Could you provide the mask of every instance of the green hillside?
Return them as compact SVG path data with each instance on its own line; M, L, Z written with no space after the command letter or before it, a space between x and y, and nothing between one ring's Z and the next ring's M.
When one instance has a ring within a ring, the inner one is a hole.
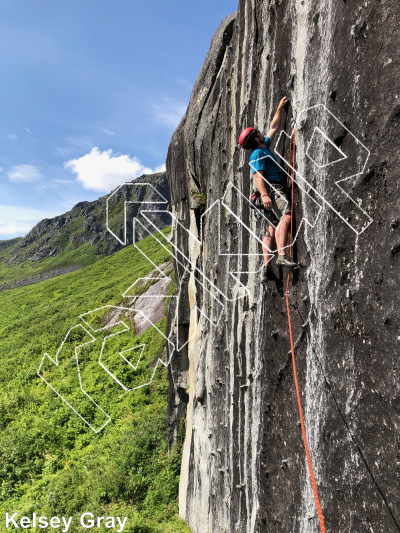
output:
M105 332L95 333L95 341L79 350L79 362L83 387L112 420L99 432L95 434L37 374L44 352L53 358L69 330L81 322L79 315L107 305L127 306L128 300L121 295L136 279L147 276L154 268L132 245L79 270L35 284L0 292L0 499L1 516L10 511L30 516L35 512L44 516L74 516L69 532L86 531L77 523L81 512L90 512L97 516L128 516L125 533L178 533L191 531L177 516L177 499L181 454L182 434L169 456L166 443L168 387L167 370L160 364L151 383L130 392L123 389L97 363ZM136 338L133 332L112 338L107 357L108 368L131 388L145 382L158 356L162 357L165 341L155 328L150 328ZM95 426L99 421L98 414L77 385L73 345L85 342L85 331L80 326L64 345L58 369L48 359L43 368L44 377ZM127 370L116 353L130 348L134 346L147 346L137 371ZM139 246L157 265L167 261L170 255L149 237L139 242ZM91 318L100 328L109 310L96 312ZM166 322L165 317L155 325L165 333ZM129 312L120 317L129 322ZM101 526L97 531L114 531Z
M8 288L7 281L9 285L22 280L31 280L36 281L35 277L45 274L49 272L60 273L61 269L71 267L79 268L93 263L105 256L96 255L96 248L89 243L86 243L75 249L68 247L53 258L48 258L35 262L26 259L18 263L12 263L7 261L9 253L7 248L2 249L0 245L0 284Z

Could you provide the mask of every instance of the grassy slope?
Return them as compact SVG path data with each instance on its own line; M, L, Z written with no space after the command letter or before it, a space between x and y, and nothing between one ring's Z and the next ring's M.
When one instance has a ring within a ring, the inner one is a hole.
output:
M58 269L64 267L75 265L83 267L93 263L105 256L96 255L94 247L89 242L74 249L67 249L53 258L44 259L38 262L33 262L29 260L25 260L18 264L8 263L4 261L7 257L8 251L6 250L0 251L0 283L7 282L11 282L28 279L37 275Z
M167 371L162 367L157 371L151 384L127 393L100 369L94 357L100 348L95 346L92 354L88 348L82 372L83 384L113 419L100 433L96 434L35 374L45 351L53 357L68 330L79 322L79 315L103 305L122 303L122 292L137 278L148 275L153 267L134 247L130 246L81 270L36 284L0 293L0 379L1 383L0 406L0 514L17 511L28 515L34 511L45 516L75 516L70 532L86 531L78 525L78 516L86 511L103 516L129 516L128 525L124 531L139 533L174 533L191 531L177 517L177 497L180 463L180 442L169 456L166 447L166 410L168 394ZM65 389L71 402L79 401L80 389L69 379L74 361L72 351L61 370L54 371L50 368L46 377ZM169 255L149 237L138 244L157 265L167 259ZM151 361L162 352L165 343L150 329L138 340L151 344ZM165 331L165 318L157 325ZM110 531L102 527L99 531Z

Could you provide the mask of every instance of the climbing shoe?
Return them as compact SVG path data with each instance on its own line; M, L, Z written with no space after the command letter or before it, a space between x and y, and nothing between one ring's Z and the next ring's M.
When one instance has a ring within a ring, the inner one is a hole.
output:
M269 281L273 279L274 279L274 274L272 269L270 265L269 265L265 267L264 266L261 281L261 282L266 288L267 286Z
M277 266L281 266L293 269L298 268L299 268L299 265L296 263L287 258L286 255L280 256L282 255L279 255L277 260L276 263Z

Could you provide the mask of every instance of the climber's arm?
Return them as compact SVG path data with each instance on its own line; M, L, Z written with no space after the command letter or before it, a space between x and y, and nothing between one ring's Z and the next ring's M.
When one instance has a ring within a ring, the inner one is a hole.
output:
M274 116L269 129L267 135L270 139L272 143L272 141L277 132L280 128L281 119L283 107L287 104L288 100L285 96L284 98L282 98L279 104L276 112Z

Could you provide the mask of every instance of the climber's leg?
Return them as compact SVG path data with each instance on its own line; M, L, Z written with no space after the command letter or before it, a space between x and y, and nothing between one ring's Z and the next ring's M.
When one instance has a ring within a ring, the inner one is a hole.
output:
M286 253L284 249L287 244L287 238L291 220L291 214L284 214L279 223L276 229L276 242L278 253L278 255L285 255Z
M266 232L263 239L263 245L262 247L263 251L264 263L265 267L267 266L270 261L273 257L273 255L270 251L274 248L273 247L275 236L275 227L272 225L268 225Z
M275 189L275 200L273 203L272 210L275 215L279 217L279 224L277 225L275 234L278 253L277 265L281 266L285 266L289 268L295 268L299 265L287 258L285 248L287 245L288 233L291 222L291 208L289 200L283 188L279 187Z

